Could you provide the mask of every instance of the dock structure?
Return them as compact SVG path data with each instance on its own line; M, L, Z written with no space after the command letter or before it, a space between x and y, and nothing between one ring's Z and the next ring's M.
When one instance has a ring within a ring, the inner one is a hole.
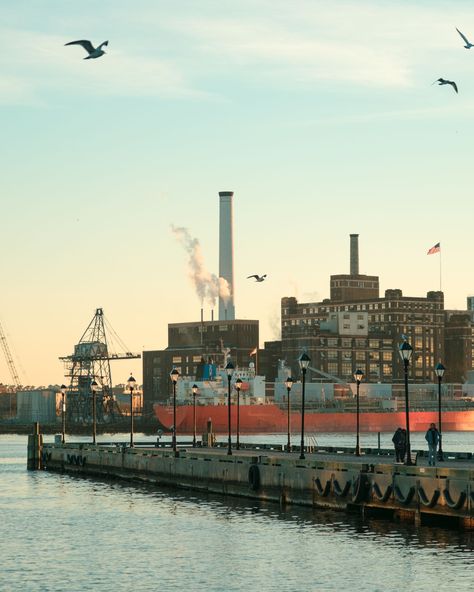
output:
M458 528L474 529L474 460L471 453L445 454L448 460L434 467L428 466L425 458L420 456L415 464L409 466L395 463L390 451L376 451L369 449L359 457L342 448L319 448L315 451L307 451L305 460L299 459L299 450L288 453L279 446L248 445L244 450L234 450L231 456L224 447L182 447L175 453L166 445L138 444L132 448L123 443L92 444L88 443L58 443L53 444L41 444L41 463L29 467L81 475L142 481L162 485L286 504L295 504L312 507L384 516L391 519L412 521L416 524L443 522Z

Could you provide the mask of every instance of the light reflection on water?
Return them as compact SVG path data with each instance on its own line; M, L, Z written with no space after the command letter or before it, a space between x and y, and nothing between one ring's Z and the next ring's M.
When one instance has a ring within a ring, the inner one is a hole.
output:
M1 554L0 591L77 591L180 590L216 592L283 590L292 591L363 589L369 591L430 590L437 586L444 590L469 590L472 586L474 537L469 533L425 527L419 528L372 519L364 521L356 516L291 507L283 511L276 505L114 481L100 481L50 473L26 471L26 436L0 436L0 478ZM470 436L457 434L464 446L469 447Z

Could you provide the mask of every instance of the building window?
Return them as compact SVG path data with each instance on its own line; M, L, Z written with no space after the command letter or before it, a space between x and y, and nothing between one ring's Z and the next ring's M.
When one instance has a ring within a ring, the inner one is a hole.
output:
M343 362L342 365L342 375L346 377L352 375L352 365L351 363Z
M369 364L369 374L372 376L378 377L380 373L378 364Z
M386 351L384 351L382 355L382 359L385 361L392 361L392 352Z
M180 363L181 363L182 359L181 356L173 356L172 358L172 362L173 364Z

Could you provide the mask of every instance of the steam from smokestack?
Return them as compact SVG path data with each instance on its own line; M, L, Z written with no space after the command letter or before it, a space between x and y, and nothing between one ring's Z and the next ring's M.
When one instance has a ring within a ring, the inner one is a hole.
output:
M228 282L223 278L210 273L205 266L201 247L198 239L191 236L187 228L181 227L176 227L172 224L171 228L173 233L184 248L189 256L188 264L189 270L189 274L191 278L202 306L205 300L213 308L216 304L216 300L220 298L225 301L229 300L231 294Z
M350 234L350 275L359 275L359 262L358 241L358 234Z

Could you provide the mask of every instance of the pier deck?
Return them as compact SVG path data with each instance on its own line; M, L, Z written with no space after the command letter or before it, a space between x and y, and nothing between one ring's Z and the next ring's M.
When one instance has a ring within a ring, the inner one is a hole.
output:
M240 450L233 449L229 456L226 447L180 447L176 454L167 446L138 445L132 448L122 443L93 444L89 443L43 444L38 434L38 448L34 453L29 449L29 458L37 457L37 465L28 467L70 473L144 481L164 485L289 504L381 515L396 520L409 520L419 524L424 522L447 521L456 527L474 528L474 461L469 453L445 453L446 460L434 467L429 466L423 452L419 453L416 464L411 466L395 463L390 451L369 452L358 457L350 453L350 449L319 449L313 452L306 452L302 460L298 451L289 453L276 446L246 446Z

